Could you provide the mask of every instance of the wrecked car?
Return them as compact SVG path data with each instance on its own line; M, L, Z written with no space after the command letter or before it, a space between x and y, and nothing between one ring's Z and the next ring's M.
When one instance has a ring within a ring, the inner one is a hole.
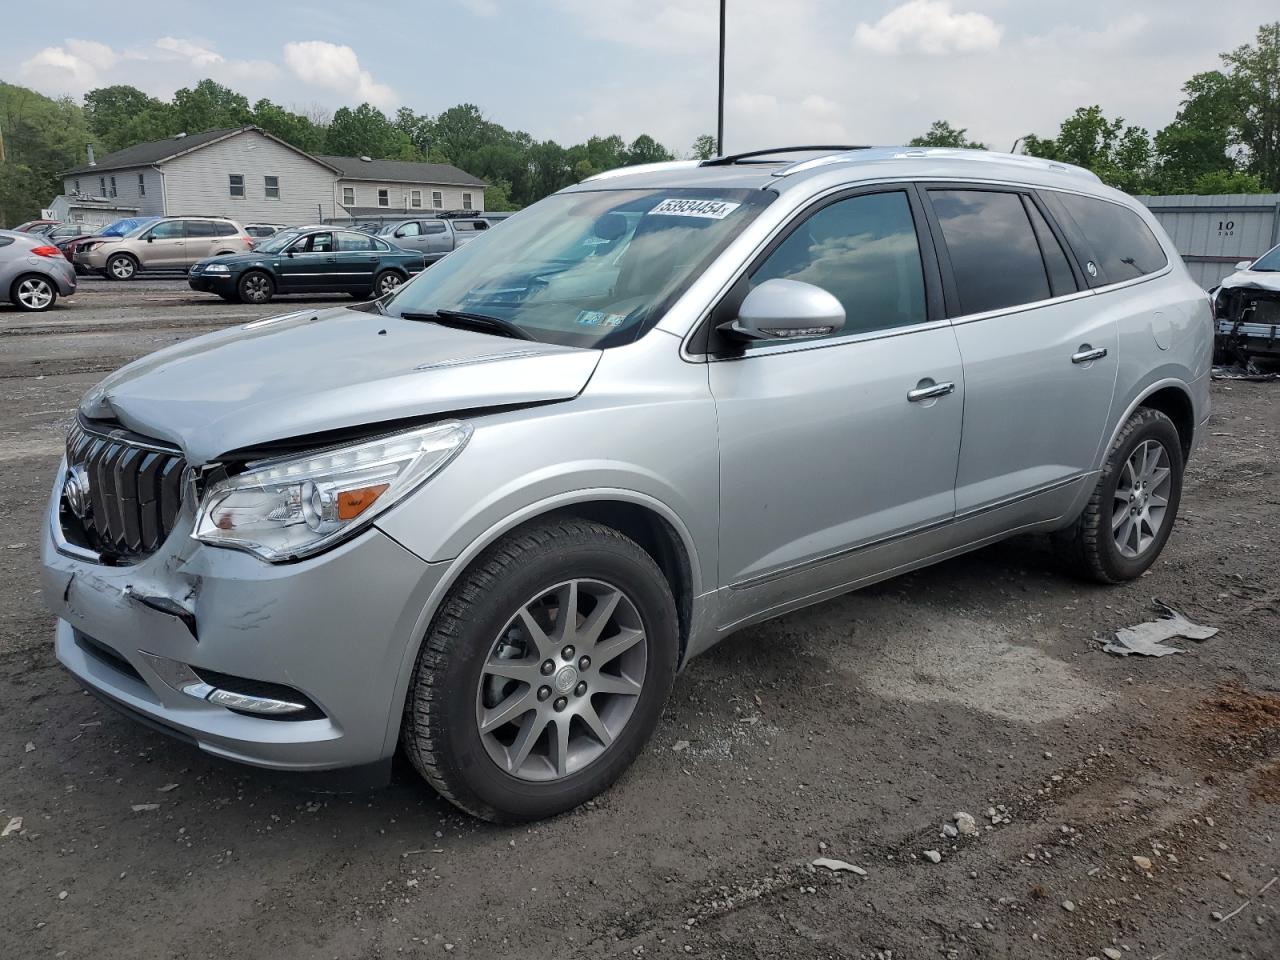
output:
M1257 358L1280 359L1280 244L1253 261L1242 261L1236 265L1236 272L1224 279L1213 294L1215 322L1215 362L1245 364Z
M1147 209L1084 170L1049 161L977 151L846 147L783 149L609 171L547 197L373 303L290 312L172 345L116 371L83 397L53 486L42 549L44 595L56 616L56 656L81 683L126 714L220 757L284 771L346 771L358 782L384 781L397 748L444 798L479 817L513 822L557 814L600 794L630 765L654 730L679 668L739 629L1020 533L1055 533L1057 546L1083 576L1110 584L1137 578L1157 560L1175 523L1185 466L1207 419L1212 325L1208 301Z

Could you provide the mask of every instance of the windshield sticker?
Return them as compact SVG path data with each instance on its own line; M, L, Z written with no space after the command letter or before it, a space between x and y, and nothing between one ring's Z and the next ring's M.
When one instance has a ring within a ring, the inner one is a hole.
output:
M649 215L681 216L720 220L726 217L741 205L737 202L714 200L702 200L671 198L664 200L648 211Z
M595 310L581 310L576 318L576 323L591 326L614 327L621 326L626 318L626 314L607 313Z

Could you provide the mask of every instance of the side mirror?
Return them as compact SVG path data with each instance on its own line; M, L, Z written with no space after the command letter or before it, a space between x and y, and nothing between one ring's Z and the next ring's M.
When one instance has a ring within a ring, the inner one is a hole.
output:
M149 234L145 240L149 243L153 243L155 239L153 235Z
M286 257L290 258L294 258L294 251L293 247L289 247L285 252Z
M781 339L803 339L827 336L841 329L846 321L845 311L839 300L827 291L808 283L780 278L768 280L751 290L742 302L736 319L717 328L726 336L741 341Z
M1236 263L1234 267L1235 271L1241 271L1248 270L1252 265L1252 260L1243 260Z

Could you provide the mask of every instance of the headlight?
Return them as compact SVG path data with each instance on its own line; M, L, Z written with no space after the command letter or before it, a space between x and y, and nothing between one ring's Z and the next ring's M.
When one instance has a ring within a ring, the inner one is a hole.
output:
M226 264L212 263L204 266L204 273L230 273L229 268Z
M311 555L348 538L439 471L461 450L471 435L471 426L458 422L450 422L297 457L264 462L210 487L200 505L193 536L204 543L249 551L276 563Z

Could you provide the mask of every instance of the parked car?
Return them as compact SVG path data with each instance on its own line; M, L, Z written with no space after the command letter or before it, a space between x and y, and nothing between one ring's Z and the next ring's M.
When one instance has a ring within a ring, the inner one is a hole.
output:
M1209 303L1151 213L1089 172L1050 161L966 150L809 149L670 163L603 174L541 200L384 298L365 305L297 311L173 345L113 373L83 399L43 527L43 595L57 616L56 655L84 684L128 713L217 755L266 767L385 774L397 744L442 796L477 816L508 822L550 816L596 796L627 768L655 727L678 669L736 630L1020 533L1055 532L1057 548L1086 577L1110 584L1137 578L1155 562L1175 525L1185 465L1205 429L1212 335Z
M424 269L423 257L359 231L322 227L284 231L256 245L251 252L196 262L188 273L189 285L193 290L216 293L224 299L263 304L278 294L347 292L362 299L386 294Z
M1275 246L1254 261L1242 261L1236 264L1236 272L1224 279L1212 294L1217 327L1215 342L1215 361L1246 363L1255 358L1280 359L1280 246Z
M59 225L61 221L49 219L37 219L24 222L13 229L18 232L42 234L48 230Z
M100 238L122 237L142 226L156 221L161 218L154 216L122 218L95 232L76 235L55 242L69 261L75 263L75 255L83 244L87 241ZM82 265L76 265L76 273L82 275L87 274L88 270Z
M86 271L100 274L112 280L131 280L142 270L186 270L194 263L210 256L247 251L252 248L251 239L235 221L219 217L182 216L161 218L119 237L98 237L82 243L75 254L75 263Z
M48 310L54 305L59 295L69 296L75 292L77 284L75 272L59 251L42 236L24 232L0 230L0 301L7 301L21 311L35 312Z
M406 249L422 254L428 265L435 262L491 227L490 221L479 217L467 218L410 218L380 225L375 234Z

